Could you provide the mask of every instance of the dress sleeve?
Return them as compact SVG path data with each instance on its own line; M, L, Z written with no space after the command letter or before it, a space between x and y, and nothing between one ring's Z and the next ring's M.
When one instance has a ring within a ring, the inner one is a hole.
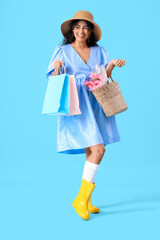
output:
M55 69L54 65L54 61L57 59L62 61L64 62L63 56L63 52L61 47L59 46L57 46L54 51L52 55L52 57L50 61L46 75L47 75L47 78L50 76ZM60 71L61 74L65 72L64 71L62 67Z
M106 50L107 49L101 46L100 48L101 54L101 65L104 65L105 67L106 68L109 62L109 58L108 51Z

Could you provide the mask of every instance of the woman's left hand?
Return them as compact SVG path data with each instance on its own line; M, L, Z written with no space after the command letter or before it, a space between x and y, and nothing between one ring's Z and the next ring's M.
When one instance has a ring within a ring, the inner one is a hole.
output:
M125 65L125 60L119 59L115 59L111 60L111 61L114 66L121 67Z

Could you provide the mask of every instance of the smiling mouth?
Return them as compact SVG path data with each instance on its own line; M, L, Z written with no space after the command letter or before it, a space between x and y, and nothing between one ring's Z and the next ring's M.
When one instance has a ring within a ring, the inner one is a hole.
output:
M78 37L82 38L86 35L81 35L77 34Z

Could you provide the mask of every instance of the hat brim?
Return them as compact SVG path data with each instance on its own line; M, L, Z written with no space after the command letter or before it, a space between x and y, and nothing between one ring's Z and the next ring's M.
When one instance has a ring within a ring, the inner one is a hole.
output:
M92 21L88 18L71 18L67 20L61 24L61 31L64 37L69 30L70 28L70 22L73 20L84 20L84 21L86 20L90 22L94 25L93 34L94 32L96 42L100 40L102 36L102 32L101 29L98 24L97 24L93 21Z

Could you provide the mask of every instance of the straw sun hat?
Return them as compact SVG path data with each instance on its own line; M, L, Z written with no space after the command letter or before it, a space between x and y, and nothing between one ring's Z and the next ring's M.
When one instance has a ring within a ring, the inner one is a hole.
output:
M61 30L64 37L67 32L68 32L70 28L70 24L72 20L86 20L92 23L94 27L93 32L95 36L96 40L96 42L100 40L102 35L102 32L100 28L93 20L94 20L93 16L90 12L86 11L79 11L75 13L74 17L69 19L65 21L61 24Z

